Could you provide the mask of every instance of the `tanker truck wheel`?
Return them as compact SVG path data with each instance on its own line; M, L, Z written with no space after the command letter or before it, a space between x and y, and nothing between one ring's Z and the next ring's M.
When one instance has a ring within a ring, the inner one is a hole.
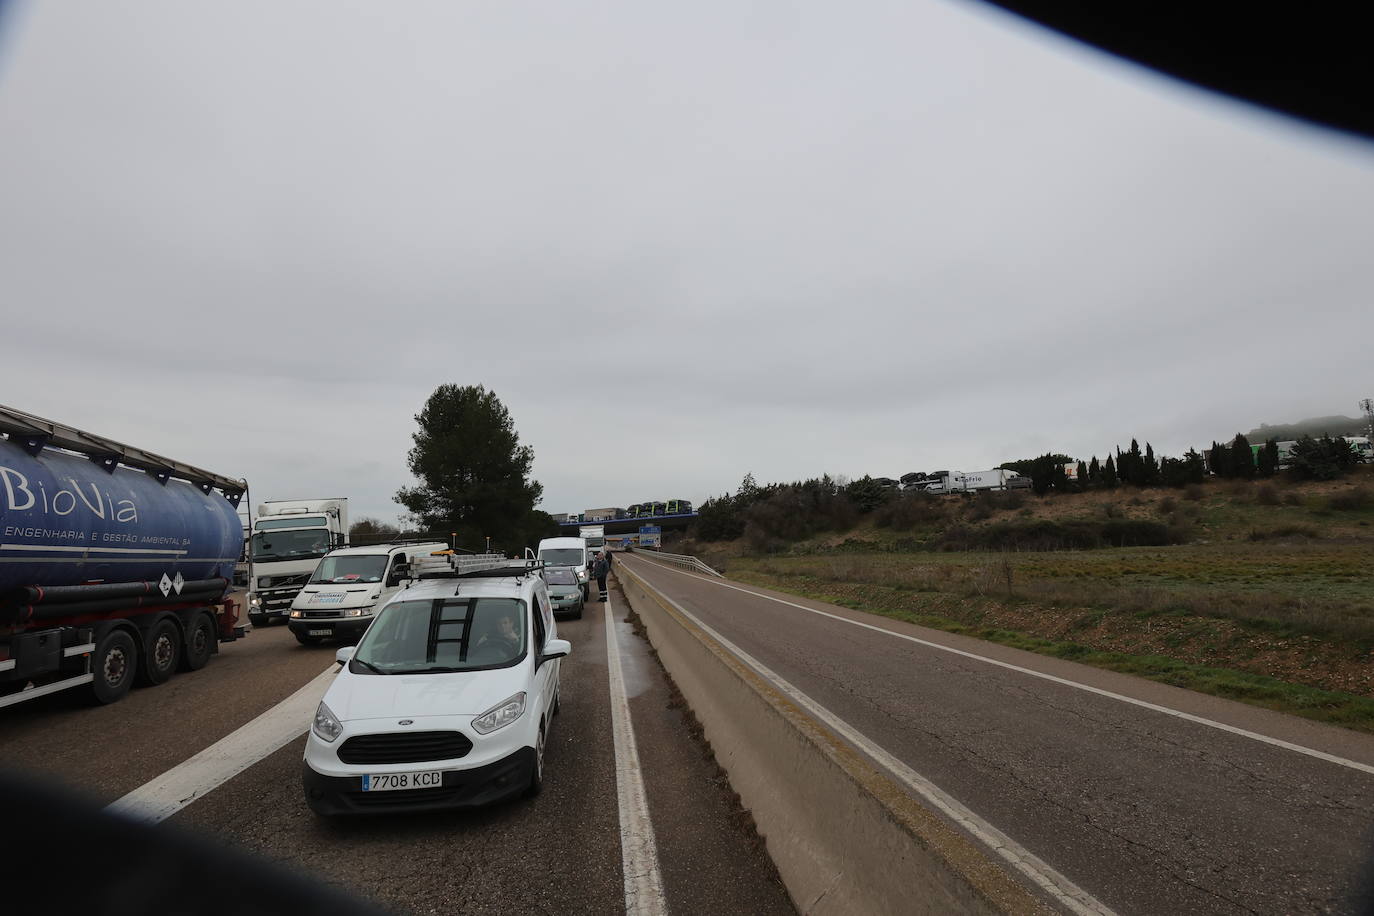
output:
M138 673L140 683L146 685L158 685L167 681L175 672L179 662L182 640L180 630L171 618L163 618L151 627L145 634L143 651L140 655Z
M213 652L216 641L215 623L207 613L200 613L195 616L187 628L181 663L182 670L190 671L199 670L207 664Z
M99 704L108 704L116 702L125 696L133 685L139 652L135 640L126 630L116 629L109 632L99 640L92 656L91 667L94 678L91 687L94 701Z

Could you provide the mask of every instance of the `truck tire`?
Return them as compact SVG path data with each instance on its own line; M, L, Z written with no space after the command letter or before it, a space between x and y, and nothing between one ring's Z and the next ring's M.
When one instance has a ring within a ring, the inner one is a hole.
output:
M132 687L138 665L139 652L136 640L127 630L113 629L100 638L92 655L91 668L94 678L91 687L92 697L97 704L103 705L116 702L124 697Z
M194 671L204 667L213 653L216 641L215 625L212 617L206 613L199 613L194 616L186 629L181 658L181 670Z
M151 686L163 684L176 672L181 652L182 638L179 628L172 618L164 617L149 628L145 634L138 670L138 679L141 684Z

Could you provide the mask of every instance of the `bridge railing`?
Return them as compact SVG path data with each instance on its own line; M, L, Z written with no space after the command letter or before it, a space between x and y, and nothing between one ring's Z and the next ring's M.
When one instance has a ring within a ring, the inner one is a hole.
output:
M686 567L695 571L711 575L720 578L725 578L722 573L717 571L694 556L676 554L645 548L636 548L635 553L639 555L649 556L662 561Z

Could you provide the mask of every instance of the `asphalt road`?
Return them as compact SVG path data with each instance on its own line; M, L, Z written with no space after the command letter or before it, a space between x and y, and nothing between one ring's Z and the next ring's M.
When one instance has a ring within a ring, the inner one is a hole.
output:
M626 911L615 756L611 738L605 609L625 617L625 605L615 597L609 604L591 603L583 620L559 622L559 634L575 646L562 668L562 710L550 733L543 794L470 812L324 821L305 807L299 776L304 737L295 740L181 810L168 823L204 834L402 913L610 913ZM331 666L334 647L303 648L280 626L256 630L244 641L225 646L203 671L178 675L162 687L139 689L112 707L88 707L74 691L0 711L0 764L57 780L74 791L106 804L151 780L266 711ZM743 823L729 790L676 706L661 668L629 624L616 619L617 640L669 912L739 912L786 915L795 912L770 862Z
M1117 912L1131 914L1368 912L1366 892L1374 870L1374 774L1109 697L892 636L902 633L1374 766L1374 738L1160 685L762 589L721 583L636 557L621 559L664 594ZM767 595L881 628L878 632L758 596Z

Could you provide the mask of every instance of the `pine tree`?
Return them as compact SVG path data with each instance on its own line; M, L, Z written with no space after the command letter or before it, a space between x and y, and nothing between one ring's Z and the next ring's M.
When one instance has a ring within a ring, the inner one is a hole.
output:
M1211 472L1219 478L1229 478L1233 476L1232 472L1231 455L1229 447L1221 445L1214 440L1208 455L1208 463Z
M1102 468L1102 480L1104 487L1111 489L1118 485L1118 476L1115 463L1113 457L1109 454Z
M1143 486L1157 486L1160 481L1160 468L1153 451L1151 444L1147 442L1141 472L1141 481Z
M1272 477L1278 471L1278 449L1276 440L1270 438L1258 452L1257 461L1257 475L1264 478Z
M1093 455L1089 464L1088 469L1089 482L1095 485L1101 483L1101 467L1095 455Z
M1256 467L1252 448L1247 438L1242 433L1237 433L1231 447L1231 470L1233 476L1243 479L1253 479L1256 472Z

